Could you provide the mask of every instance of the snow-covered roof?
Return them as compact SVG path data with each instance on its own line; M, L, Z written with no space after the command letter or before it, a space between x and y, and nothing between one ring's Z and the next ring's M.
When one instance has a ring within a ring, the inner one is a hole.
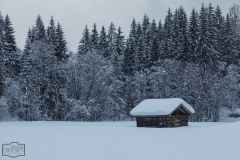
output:
M143 101L134 108L133 108L130 113L132 116L136 116L153 115L167 115L171 114L174 110L180 106L181 104L186 108L193 114L195 112L193 108L187 103L182 99L178 98L170 98L168 99L147 99Z

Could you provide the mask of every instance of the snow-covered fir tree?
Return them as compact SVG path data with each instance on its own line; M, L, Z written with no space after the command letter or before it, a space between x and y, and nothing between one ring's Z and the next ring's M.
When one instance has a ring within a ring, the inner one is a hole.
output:
M124 73L127 75L133 75L134 72L134 68L136 68L134 63L136 55L136 39L137 35L136 32L137 28L136 27L137 25L135 20L134 18L131 24L130 31L130 33L126 43L126 48L124 54Z
M52 15L51 17L51 21L50 19L49 25L47 29L47 40L49 44L50 45L54 45L52 46L56 45L56 28L55 23Z
M7 15L6 14L5 21L5 28L4 26L5 34L5 44L4 42L5 48L5 57L6 61L5 64L6 68L6 72L8 75L8 77L15 78L19 72L20 71L20 67L19 56L17 53L17 48L14 33L14 29L13 29L11 21L9 16Z
M92 50L95 50L95 52L98 48L99 41L99 37L96 24L94 22L93 29L91 35L91 44Z
M117 30L116 38L115 45L116 48L115 48L118 55L119 56L123 56L125 48L125 38L124 40L125 36L121 34L123 34L123 33L121 29L121 28L120 26Z
M204 4L202 4L202 5L199 17L200 25L199 38L200 36L199 41L196 47L195 52L196 58L196 62L204 68L204 70L207 69L216 70L218 65L218 52L216 49L216 29L214 25L214 12L213 8L210 4L207 10L206 9L204 6Z
M40 15L38 15L36 21L36 25L35 23L36 26L36 30L37 34L36 37L37 35L37 40L45 40L46 38L46 32L44 24Z
M98 48L99 54L104 55L102 56L106 56L108 46L107 37L106 31L104 27L104 25L101 29L99 39L99 43Z
M228 13L224 22L223 30L223 34L221 38L223 42L223 46L221 47L222 51L221 53L221 57L220 57L222 62L224 62L226 66L227 67L232 64L233 64L235 60L234 55L234 51L233 47L234 49L233 39L234 37L233 28L232 28L229 16L229 14Z
M197 46L199 38L198 39L199 35L199 19L197 11L193 7L189 20L189 22L187 34L188 42L189 42L188 45L188 53L189 61L194 62L195 60L195 50Z
M105 53L104 57L108 58L112 56L112 54L115 54L116 52L116 37L117 35L115 26L112 21L111 24L110 24L107 36L107 39L108 47Z
M4 29L4 20L1 14L1 11L0 14L0 97L1 97L4 91L4 78L5 68L4 64L5 54L5 44Z
M166 58L170 58L174 57L173 52L173 47L172 49L173 43L172 40L173 42L172 35L173 35L172 32L173 28L172 30L173 24L172 26L173 20L173 16L170 8L169 7L167 15L165 19L164 26L164 44L163 48L164 46L163 52L164 56L162 57Z
M5 32L5 36L6 40L5 38L6 43L5 46L9 53L16 52L17 48L14 34L14 30L12 26L12 23L9 16L7 15L6 14L5 21L5 29L4 27Z
M91 52L91 38L88 27L86 26L88 25L86 25L82 35L83 35L83 36L80 41L78 48L78 54L81 55L85 54L89 52Z
M55 55L59 61L66 61L68 58L67 51L68 51L67 47L67 43L65 39L64 34L62 27L60 23L57 24L56 33L56 38L54 48L55 46Z
M178 49L179 51L177 55L177 59L181 60L181 61L185 62L189 61L189 56L187 55L188 53L188 45L189 41L188 43L187 32L188 22L186 13L181 5L179 9L178 20L178 31L179 39L178 37L179 45L179 49Z
M162 49L164 49L163 44L164 46L164 31L161 20L160 19L157 30L157 35L156 35L158 42L159 52L158 50L159 54L159 60L162 60L164 58L163 55L164 50Z

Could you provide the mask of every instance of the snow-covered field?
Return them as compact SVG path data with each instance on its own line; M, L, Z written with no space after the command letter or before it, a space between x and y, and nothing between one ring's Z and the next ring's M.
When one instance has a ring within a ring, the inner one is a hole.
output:
M135 122L127 121L122 122L0 122L0 145L6 143L14 142L25 143L26 147L26 155L23 157L17 157L18 160L240 160L240 122L196 123L189 123L189 127L171 128L137 128ZM8 160L13 158L0 156L0 160Z

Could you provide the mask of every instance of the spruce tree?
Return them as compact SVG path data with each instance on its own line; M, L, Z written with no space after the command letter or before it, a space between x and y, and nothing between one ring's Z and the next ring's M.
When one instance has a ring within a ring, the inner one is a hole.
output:
M179 10L177 9L176 9L173 16L172 31L172 44L171 49L172 47L172 53L171 53L173 57L171 58L178 58L178 56L180 52L180 46L179 42L180 43L179 39L181 35L179 34L180 30L179 14Z
M29 75L31 67L30 56L31 56L30 54L31 50L30 52L31 48L31 31L30 27L27 34L27 38L26 39L24 48L21 60L21 74L20 74L22 78L27 77L25 76Z
M45 27L40 15L38 15L36 21L36 26L37 36L37 40L46 40L46 32Z
M14 34L14 30L12 26L12 23L8 15L6 15L5 20L5 39L6 37L5 42L6 42L5 45L6 48L9 53L16 52L17 46L16 48L16 43Z
M151 41L153 41L153 40L157 35L157 25L154 19L153 20L150 26L151 37L152 37Z
M204 66L205 67L207 67L209 62L208 62L209 60L205 58L208 58L208 48L205 46L209 43L208 41L209 39L207 37L207 28L208 30L207 23L207 15L206 10L204 6L204 4L203 3L200 11L199 20L200 25L199 32L199 41L197 45L195 50L196 62Z
M144 71L145 67L145 59L146 61L144 54L144 48L143 37L140 37L138 43L135 57L134 58L134 70L137 71Z
M1 14L1 11L0 13L0 97L1 97L4 91L4 76L5 70L4 61L5 57L4 53L5 55L4 50L5 50L4 47L5 40L4 35L4 20Z
M113 66L114 74L113 80L114 80L116 85L120 87L118 87L117 86L116 91L114 91L114 96L115 94L118 98L122 98L121 97L123 93L123 84L124 77L123 68L123 57L125 48L125 44L124 37L122 34L121 27L119 27L116 34L114 47L115 49L114 53L111 56L111 61Z
M164 57L163 52L164 52L163 48L164 50L164 31L161 20L160 19L157 30L157 35L159 50L159 60L162 60Z
M188 54L188 46L187 29L187 24L188 24L186 12L184 10L182 6L180 6L179 11L178 17L179 21L178 20L179 26L178 24L179 28L178 30L179 32L179 39L178 37L179 45L179 49L178 49L179 51L177 59L185 62L189 61L190 58Z
M159 46L157 37L155 36L152 42L151 48L150 63L150 67L155 66L159 58L159 54L160 56L159 51Z
M232 61L234 64L239 66L240 62L240 44L240 13L240 6L237 4L233 4L233 5L229 10L229 16L231 27L232 28L231 31L233 35L232 40L232 55L234 60Z
M0 12L0 96L2 96L5 90L6 91L11 92L9 87L11 83L12 84L16 82L18 82L16 78L17 75L19 71L19 64L17 50L14 34L14 30L12 26L11 21L8 15L6 16L4 20ZM14 115L16 103L18 106L19 104L15 98L15 95L11 95L11 93L10 92L9 96L5 94L6 96L7 101L9 101L8 106L9 112L11 112L13 116Z
M145 34L149 29L150 24L148 16L145 14L142 22L142 33Z
M138 33L137 32L137 26L136 21L137 20L133 19L131 25L130 24L130 29L129 38L131 38L133 44L136 44L137 42Z
M152 47L151 34L150 30L148 30L145 34L144 36L143 34L143 45L144 49L143 50L143 54L145 59L144 63L145 61L144 67L148 69L152 66L153 62L150 62L154 59L152 59L152 55L151 51Z
M58 60L62 61L66 61L68 57L67 52L68 51L67 48L67 43L65 39L63 30L61 25L60 24L60 23L57 24L56 35L56 42L55 49L56 53L55 51L55 56L56 56Z
M30 52L32 52L32 48L34 47L31 41L31 29L29 28L26 39L24 48L23 53L21 57L21 70L20 74L21 88L24 92L25 95L27 95L31 92L27 89L30 89L26 86L29 85L31 77L32 71L32 65L34 65L34 64L31 59L32 59L32 54L34 54Z
M137 42L137 30L136 26L137 27L135 19L133 19L133 20L130 27L130 33L126 43L126 49L124 55L124 65L125 69L124 70L126 75L132 76L133 75L135 71L133 70L136 68L134 63L135 61L137 45L136 46Z
M86 26L83 32L82 37L80 41L80 43L78 49L78 53L79 55L83 55L87 53L91 52L91 37L89 33L89 31L87 25Z
M107 40L108 46L107 51L104 56L104 57L109 58L107 57L111 57L111 55L116 53L116 46L115 48L116 42L116 29L114 24L113 23L112 21L111 24L110 24L107 36Z
M100 33L99 39L99 43L98 48L99 54L104 55L102 56L106 56L106 54L108 46L106 32L104 26L103 26Z
M38 38L37 33L38 35L37 28L34 26L32 26L30 35L30 39L31 43L32 43L38 40Z
M51 20L50 20L48 29L47 30L47 40L49 45L51 45L55 46L56 44L56 27L54 21L53 16L51 16Z
M1 14L1 11L0 13L0 52L2 60L3 61L5 57L4 58L5 54L5 49L6 51L5 46L6 39L5 36L5 23L4 19Z
M218 53L216 49L215 50L216 44L216 39L214 21L214 13L211 4L209 6L206 13L206 10L204 6L204 4L202 4L202 5L199 18L200 22L200 28L199 37L200 35L199 41L195 50L197 64L201 65L204 71L207 69L210 69L211 71L215 71L217 70L218 60Z
M136 32L136 42L139 43L140 38L142 35L142 30L141 23L138 23L136 29L137 27Z
M216 30L217 48L219 52L221 52L223 43L221 42L223 42L222 39L223 32L224 22L224 17L222 16L222 12L219 6L217 4L217 7L214 14L215 15L214 17L214 21Z
M19 55L18 56L16 52L17 50L16 43L14 34L14 30L12 26L11 21L8 15L6 15L5 19L4 28L5 36L4 34L5 40L4 44L5 48L5 64L7 76L13 78L18 74L20 69L18 57Z
M208 8L207 19L208 22L207 23L208 30L207 34L208 32L208 37L209 37L211 41L210 41L213 48L214 49L216 50L217 46L217 37L216 33L217 35L216 22L215 17L216 17L214 13L214 8L213 8L211 3L210 3Z
M129 42L131 43L133 44L131 44L134 49L136 48L136 46L140 32L139 34L138 31L137 25L135 19L133 19L130 27L130 32L129 37L131 41ZM142 33L141 34L142 36Z
M99 37L96 24L94 23L92 32L91 37L91 46L93 50L97 50L98 48Z
M150 52L150 67L154 66L156 63L159 57L159 50L158 37L157 39L158 33L157 26L155 21L153 18L153 20L150 27L150 35L151 37L150 42L151 46L150 44L151 47Z
M151 31L151 27L148 16L145 14L143 18L142 25L142 29L143 45L143 55L145 59L143 66L146 68L150 68L151 66L151 52L152 38L152 34L153 34L155 33L151 33L156 31L156 27L155 23L154 25L155 21L153 21L153 25L152 27L153 31Z
M25 42L24 51L23 49L23 54L28 54L30 49L31 37L31 30L30 27L27 33L27 37Z
M164 28L164 47L163 52L164 56L162 57L168 58L172 58L174 57L173 52L172 43L173 45L172 40L172 30L173 18L172 13L170 9L169 7L167 15L165 19Z
M144 61L143 53L144 47L143 48L144 43L143 45L142 29L141 23L139 23L137 24L136 37L137 46L136 49L136 53L134 59L134 70L137 71L144 70L144 65L143 67Z
M208 21L207 25L208 27L208 32L207 32L209 40L208 42L209 42L208 46L209 46L211 52L212 52L211 54L212 58L212 62L209 62L212 63L213 67L213 70L215 67L215 70L218 69L219 61L219 57L218 42L217 38L218 30L217 32L215 17L216 17L214 12L214 8L213 8L211 3L210 2L208 9L208 19L207 17Z
M223 46L221 47L222 49L222 53L220 57L221 57L221 61L225 63L226 67L226 68L230 65L235 63L236 62L234 56L233 41L234 35L231 24L229 14L227 14L223 27L223 33L222 37L223 41Z
M125 75L128 76L132 76L134 73L134 67L135 69L134 63L133 65L135 59L134 59L135 57L133 53L133 49L132 40L131 40L128 38L126 42L126 48L124 52L124 56L123 69Z
M198 14L195 10L195 8L193 8L189 19L189 23L187 35L188 39L188 53L189 61L190 61L194 62L195 60L195 55L194 55L196 47L198 43L199 37L199 21Z
M122 36L123 31L122 33L121 28L120 26L117 31L116 39L115 43L116 51L118 56L122 56L124 54L125 46L125 40L123 34Z

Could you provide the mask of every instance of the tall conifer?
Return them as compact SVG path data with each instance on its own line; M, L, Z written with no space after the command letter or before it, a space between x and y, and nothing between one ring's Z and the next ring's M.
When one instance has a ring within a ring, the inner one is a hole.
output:
M83 32L82 37L80 41L80 43L78 49L78 53L79 55L83 55L89 52L91 52L91 38L87 25L86 26Z
M189 60L191 61L195 61L195 55L194 55L196 47L198 43L199 37L199 23L198 14L195 10L195 8L193 8L189 19L189 23L187 35L188 39L188 52Z
M92 32L91 37L91 46L93 50L97 50L98 49L99 37L96 24L94 23Z
M99 38L99 42L98 49L100 54L104 56L106 56L107 49L108 47L107 38L106 31L104 27L104 25L101 29Z
M57 25L56 33L55 52L56 50L55 54L58 60L62 61L66 61L68 57L67 52L68 51L67 48L67 43L65 39L63 30L61 25L60 24L59 22Z

